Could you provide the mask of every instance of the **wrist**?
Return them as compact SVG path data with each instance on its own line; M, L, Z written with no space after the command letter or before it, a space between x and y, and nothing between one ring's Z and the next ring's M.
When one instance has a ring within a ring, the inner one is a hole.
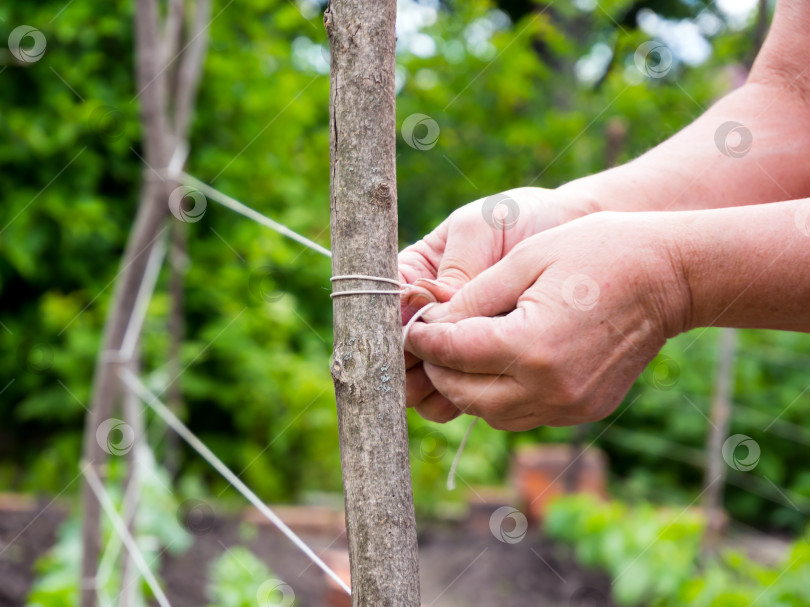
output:
M642 265L646 279L638 282L638 295L647 305L649 318L655 318L664 338L668 339L693 328L694 308L692 286L689 281L683 246L684 225L679 218L684 213L663 212L618 213L631 226L626 241L632 248L632 254Z
M604 211L610 211L631 212L652 210L652 204L646 193L648 180L638 173L635 160L626 164L598 173L577 179L562 185L556 190L569 204L589 213Z

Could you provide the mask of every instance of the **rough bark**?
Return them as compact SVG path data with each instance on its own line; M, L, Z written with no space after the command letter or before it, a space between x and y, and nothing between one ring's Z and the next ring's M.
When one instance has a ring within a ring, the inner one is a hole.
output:
M704 485L706 488L703 499L703 507L707 515L708 523L703 548L707 554L713 551L724 525L724 519L722 507L723 491L727 467L722 454L722 447L728 436L732 405L732 390L734 371L733 363L736 346L736 329L722 329L719 345L718 363L715 382L715 391L710 414L711 425L707 439L707 460Z
M404 361L402 352L401 321L398 295L355 295L334 298L334 358L331 369L336 392L352 584L352 607L416 607L420 604L416 535L407 438ZM395 154L395 0L332 0L323 16L331 47L331 231L334 275L360 274L397 279L397 220ZM364 280L347 280L336 283L335 290L384 289L386 284Z

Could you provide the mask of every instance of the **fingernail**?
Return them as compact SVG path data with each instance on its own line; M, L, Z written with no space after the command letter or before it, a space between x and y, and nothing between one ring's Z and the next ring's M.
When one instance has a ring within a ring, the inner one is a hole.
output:
M449 305L444 303L434 305L422 315L422 319L426 322L438 322L448 314L449 310Z

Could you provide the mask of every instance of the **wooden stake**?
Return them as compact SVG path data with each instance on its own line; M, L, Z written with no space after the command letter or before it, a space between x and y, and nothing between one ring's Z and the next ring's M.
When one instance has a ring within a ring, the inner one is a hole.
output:
M416 533L408 449L405 401L405 378L398 288L388 285L396 294L356 294L334 298L334 359L331 369L336 393L352 584L352 607L416 607L420 604ZM395 0L331 0L323 16L331 47L331 177L331 231L334 275L366 275L396 279L398 251L395 154ZM384 289L386 284L362 279L336 282L334 290Z

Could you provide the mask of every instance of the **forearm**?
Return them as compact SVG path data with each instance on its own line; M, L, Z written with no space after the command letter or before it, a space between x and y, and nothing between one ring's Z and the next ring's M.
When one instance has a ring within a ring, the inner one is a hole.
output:
M688 301L680 302L682 330L710 326L775 329L810 332L810 199L746 207L664 214L662 220L671 221L673 238L669 244L672 248L675 267L682 268Z
M810 174L803 160L810 152L810 108L801 95L782 82L754 82L749 83L720 100L693 123L672 137L633 161L601 173L574 181L561 187L560 191L582 199L594 210L631 211L657 211L717 208L795 199L810 196ZM717 130L729 121L744 125L724 139ZM747 130L751 137L750 149L744 149L745 140L738 140Z

